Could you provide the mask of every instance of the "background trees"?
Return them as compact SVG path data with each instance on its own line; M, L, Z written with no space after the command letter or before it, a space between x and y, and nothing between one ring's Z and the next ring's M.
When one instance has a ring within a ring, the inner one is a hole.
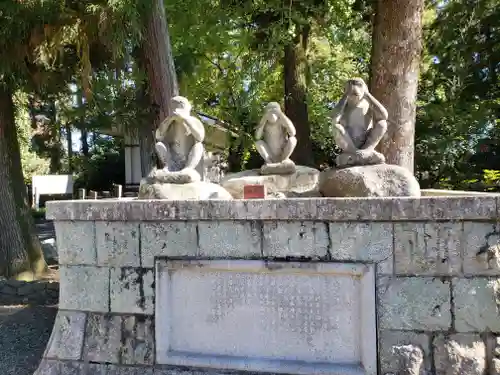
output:
M423 187L490 190L498 189L500 147L499 116L500 8L497 0L435 2L416 0L377 7L365 0L309 0L299 1L195 0L173 1L150 0L68 1L52 0L0 1L0 47L4 55L0 63L0 190L5 198L0 201L0 233L12 233L0 238L0 275L28 278L43 272L45 266L32 226L24 185L34 173L75 173L78 187L108 191L113 183L123 183L123 133L136 134L146 151L142 156L143 172L150 169L150 148L155 127L168 112L168 98L178 93L191 99L196 110L218 119L234 133L226 153L231 171L255 167L260 161L250 137L266 102L278 100L297 127L299 142L294 158L296 162L322 168L333 163L336 153L328 118L329 110L340 97L346 79L355 75L371 81L372 92L388 107L392 120L383 150L390 161L412 168L412 133L415 126L415 172ZM415 103L417 72L421 71ZM420 21L423 25L423 40L418 32Z

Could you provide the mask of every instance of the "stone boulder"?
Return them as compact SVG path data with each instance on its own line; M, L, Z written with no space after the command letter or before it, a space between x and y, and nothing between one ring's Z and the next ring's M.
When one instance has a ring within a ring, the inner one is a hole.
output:
M172 184L159 182L149 177L142 180L140 185L138 199L157 199L180 200L207 200L209 199L232 200L232 195L221 186L210 182L203 181L181 184Z
M320 192L326 197L392 197L403 196L420 197L420 187L418 182L411 172L405 168L396 165L382 164L377 165L358 166L339 169L334 168L326 170L321 173L319 187Z
M321 196L319 192L319 178L320 172L316 169L304 166L296 165L296 169L294 173L288 174L275 174L261 175L260 169L249 170L226 175L220 183L235 199L239 199L243 198L243 194L244 186L254 184L263 185L266 187L268 198L281 196L288 197L316 197Z
M437 336L434 340L433 344L434 350L434 358L436 374L453 375L481 375L485 374L486 364L486 349L484 341L479 335L469 334L456 334L448 337L444 336Z

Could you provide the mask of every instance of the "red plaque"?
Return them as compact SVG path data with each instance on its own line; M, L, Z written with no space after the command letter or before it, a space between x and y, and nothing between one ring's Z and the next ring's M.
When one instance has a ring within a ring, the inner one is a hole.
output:
M266 193L266 189L264 185L260 185L254 184L256 185L245 185L244 187L243 198L246 199L265 199Z

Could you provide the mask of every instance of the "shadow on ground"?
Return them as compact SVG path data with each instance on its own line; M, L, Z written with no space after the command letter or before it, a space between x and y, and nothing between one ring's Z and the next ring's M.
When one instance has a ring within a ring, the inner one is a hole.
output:
M57 306L26 306L18 307L14 306L4 307L0 306L0 375L32 375L38 366L49 339L57 311Z

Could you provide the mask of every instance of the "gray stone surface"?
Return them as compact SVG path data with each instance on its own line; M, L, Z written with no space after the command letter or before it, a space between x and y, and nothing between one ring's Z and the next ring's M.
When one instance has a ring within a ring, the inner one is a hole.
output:
M135 267L140 267L139 242L139 223L129 222L96 222L96 237L98 265L116 267L124 267L128 266Z
M464 222L464 257L463 266L465 275L500 275L500 234L498 224L493 222L488 223L478 222Z
M411 332L395 331L381 330L379 333L379 359L381 374L392 373L398 374L401 373L403 374L401 366L401 356L398 352L394 350L395 347L410 346L421 349L423 353L423 362L421 367L420 365L420 375L426 375L424 371L431 372L431 346L429 335Z
M35 373L35 375L95 375L101 375L97 372L87 372L82 363L71 361L47 360L42 360L41 364Z
M392 218L395 220L409 221L414 220L428 220L432 221L441 220L496 220L497 214L497 197L491 196L474 196L464 197L451 196L447 197L422 197L419 199L402 197L398 199L393 199L392 214Z
M374 262L378 263L378 272L385 274L392 274L393 270L393 242L392 223L371 223L329 223L329 233L331 244L331 254L332 260L339 260L343 261L348 260Z
M79 360L81 357L86 320L86 313L73 311L62 311L60 310L56 318L52 334L48 344L45 356L47 358L75 360Z
M109 375L109 371L108 368L113 365L109 366L105 364L89 363L82 363L81 366L81 372L77 375ZM147 371L143 370L142 370L146 375Z
M452 278L453 295L455 307L455 327L458 332L481 332L483 331L500 332L500 321L498 313L500 308L499 292L500 279L479 278L467 279L462 279Z
M412 198L408 197L384 198L310 198L282 200L182 201L142 200L52 201L47 203L47 218L51 220L141 221L204 220L304 220L311 217L317 220L346 221L379 221L462 220L497 220L496 196L454 197L430 197Z
M149 317L127 316L129 317L123 317L123 325L121 353L121 363L126 364L151 365L155 362L154 352L155 354L155 345L154 340L155 336L154 331L154 322L153 318Z
M197 223L182 221L173 221L171 222L145 223L140 223L141 239L141 255L142 267L154 267L154 256L196 256L198 251Z
M154 280L153 269L141 268L112 268L110 272L110 307L112 313L146 314L151 315L154 313Z
M61 362L58 360L42 359L42 360L39 366L35 372L34 375L61 375Z
M279 192L289 196L297 197L302 196L309 196L316 197L320 196L319 191L319 171L313 168L297 165L295 173L289 174L273 174L261 175L260 169L248 170L236 173L227 174L222 180L221 184L235 199L239 199L243 198L243 190L245 185L256 184L265 186L268 194Z
M247 222L243 221L203 221L198 223L199 245L199 256L206 257L228 257L232 258L243 257L259 257L262 255L261 242L261 235L262 231L260 223L251 221Z
M87 320L83 353L83 360L87 362L118 363L120 359L121 335L121 330L122 318L117 315L98 314L90 313Z
M456 334L449 337L441 335L436 337L433 342L434 356L434 362L436 371L436 375L483 375L486 368L486 353L485 344L479 335L474 335Z
M81 266L60 266L60 292L59 309L78 310L100 312L109 312L109 268L105 267Z
M376 375L376 326L373 266L348 263L290 262L259 260L161 260L157 267L157 285L162 286L157 301L156 311L157 363L183 366L224 368L257 371L279 372L305 374L316 373L315 364L322 361L321 373L339 373L332 367L342 363L361 363L367 375Z
M121 366L109 365L107 371L107 375L153 375L154 373L154 369L152 368L139 367L125 366Z
M394 243L395 273L398 275L426 275L430 276L445 275L459 275L461 272L462 261L461 254L461 250L463 246L463 236L462 223L458 222L448 222L440 223L432 222L428 223L414 222L394 223Z
M420 197L420 188L418 182L409 170L400 166L384 164L351 167L340 169L329 169L321 172L319 187L320 192L326 197L398 197L402 196L409 197Z
M212 199L219 200L231 200L232 198L231 194L220 185L209 182L201 181L182 184L177 184L157 183L148 179L142 179L139 194L139 199L182 200L208 200Z
M263 224L263 255L267 257L275 257L298 256L321 258L325 258L328 253L329 241L327 224L322 222L289 222L265 221Z
M450 299L450 282L445 280L444 281L436 278L394 277L379 277L377 281L377 287L379 314L379 320L380 328L386 329L405 330L423 330L427 331L444 330L448 330L451 326Z
M95 227L93 222L85 221L56 221L54 224L56 235L57 248L59 256L59 264L94 265L97 263L96 247L95 242Z

